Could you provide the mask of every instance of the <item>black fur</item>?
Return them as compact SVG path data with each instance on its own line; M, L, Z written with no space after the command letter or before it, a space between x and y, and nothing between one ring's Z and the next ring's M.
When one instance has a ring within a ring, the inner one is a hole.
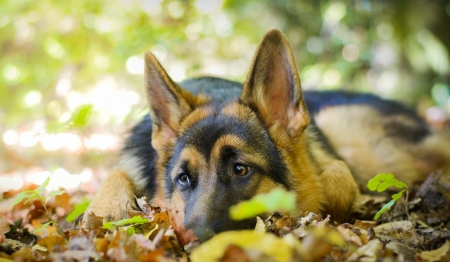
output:
M156 150L152 147L151 143L152 133L152 122L149 115L147 115L131 130L131 134L125 141L124 146L121 153L123 155L132 155L138 158L141 166L140 170L142 171L141 177L145 178L144 180L146 184L144 187L147 195L152 196L156 193L157 185L155 180L156 176L156 168L157 154Z
M241 95L242 91L242 84L238 82L231 81L224 79L212 77L202 77L198 78L188 79L181 82L180 86L194 94L198 94L202 93L207 95L211 97L217 101L223 101L231 99L237 99Z

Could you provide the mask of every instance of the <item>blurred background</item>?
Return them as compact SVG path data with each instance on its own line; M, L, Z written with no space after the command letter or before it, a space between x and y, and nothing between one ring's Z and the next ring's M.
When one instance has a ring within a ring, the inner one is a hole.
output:
M279 0L275 1L259 0L96 0L59 1L55 0L1 0L0 8L0 192L20 189L24 183L40 184L48 175L52 175L51 187L61 187L94 191L98 186L98 179L105 177L127 132L147 111L143 88L143 54L147 51L153 52L174 80L179 81L191 77L206 75L218 76L240 81L244 80L257 44L265 32L272 28L280 28L290 40L304 89L343 89L375 93L383 97L400 100L415 107L429 121L442 129L450 109L450 78L449 61L450 39L450 2L441 0L329 0L309 1Z

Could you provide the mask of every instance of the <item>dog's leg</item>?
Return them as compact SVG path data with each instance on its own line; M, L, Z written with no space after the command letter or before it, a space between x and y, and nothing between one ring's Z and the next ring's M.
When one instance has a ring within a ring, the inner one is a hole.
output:
M356 206L359 190L357 185L347 165L342 161L338 160L334 160L326 164L323 172L320 175L323 187L323 193L325 196L325 213L331 215L331 219L341 222L345 221L349 217Z
M94 227L100 223L102 223L103 217L110 221L113 220L119 220L125 217L127 208L134 207L135 203L134 196L135 188L132 182L124 172L120 171L115 171L102 183L99 189L84 215L83 220L83 224L87 227Z

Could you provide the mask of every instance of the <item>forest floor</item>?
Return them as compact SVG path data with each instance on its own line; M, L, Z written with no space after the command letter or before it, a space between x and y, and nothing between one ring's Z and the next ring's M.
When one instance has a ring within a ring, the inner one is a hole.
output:
M130 219L117 223L101 223L89 226L94 229L84 229L80 227L80 221L74 218L88 205L82 192L67 193L62 191L45 194L42 187L32 186L25 191L3 193L3 200L0 204L0 262L9 261L218 261L371 261L379 260L388 261L450 261L450 178L440 173L434 173L416 190L410 190L408 202L403 197L377 221L372 220L374 216L382 206L390 200L390 195L362 195L360 201L361 207L349 223L338 224L331 221L330 217L324 218L314 213L306 213L296 217L275 213L264 220L258 218L255 230L231 231L218 234L208 241L201 244L195 241L182 246L169 222L169 213L156 207L149 206L143 198L137 200L140 210L129 211ZM23 200L17 204L13 203L20 192Z

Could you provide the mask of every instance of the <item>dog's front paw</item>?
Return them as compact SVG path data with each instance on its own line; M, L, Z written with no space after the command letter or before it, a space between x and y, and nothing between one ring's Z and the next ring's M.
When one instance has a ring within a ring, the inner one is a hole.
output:
M116 221L127 217L127 210L135 208L134 190L132 182L127 177L125 173L119 172L114 172L102 183L97 193L83 216L82 227L93 229L103 226L103 222Z
M82 225L83 227L91 229L95 229L101 227L102 227L103 223L111 221L115 221L120 220L126 216L126 211L117 208L109 207L100 207L91 205L85 212L83 216Z

